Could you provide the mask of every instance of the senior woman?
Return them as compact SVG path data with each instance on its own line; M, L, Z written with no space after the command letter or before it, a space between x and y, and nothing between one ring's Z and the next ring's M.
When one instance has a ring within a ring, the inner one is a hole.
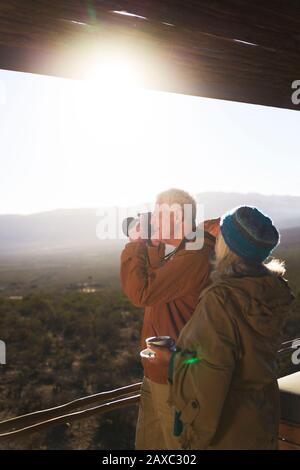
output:
M194 314L182 330L176 345L177 351L172 353L163 348L151 347L159 357L169 363L169 402L175 409L174 434L178 436L179 449L276 449L279 423L279 392L277 382L276 354L280 344L282 327L286 314L293 297L287 282L284 278L285 269L282 263L276 260L265 262L279 241L279 234L271 219L254 207L240 206L222 216L216 247L216 258L211 285L202 292Z

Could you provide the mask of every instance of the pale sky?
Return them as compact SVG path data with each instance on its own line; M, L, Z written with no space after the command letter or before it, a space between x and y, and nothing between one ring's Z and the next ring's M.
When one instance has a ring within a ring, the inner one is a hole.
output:
M300 195L300 149L299 140L300 112L138 89L112 91L108 84L102 85L98 80L83 82L0 70L0 214L15 213L25 214L60 208L85 207L98 207L104 205L131 205L152 201L157 193L170 187L180 187L194 194L205 191L258 192L265 194L279 194Z

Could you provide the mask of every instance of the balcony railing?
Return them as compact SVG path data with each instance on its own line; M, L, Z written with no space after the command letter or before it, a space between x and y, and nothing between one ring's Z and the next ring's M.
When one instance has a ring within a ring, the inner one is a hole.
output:
M15 438L20 438L25 436L34 432L39 432L50 427L65 423L68 423L85 418L89 418L95 415L130 406L139 402L141 382L130 385L110 391L98 393L93 395L81 398L56 407L23 415L0 422L0 443L4 441L10 441ZM89 405L97 405L91 407Z
M79 420L137 404L140 398L140 389L142 381L134 384L126 386L110 391L102 392L85 397L48 409L34 412L17 417L11 418L0 422L0 443L5 442L9 442L15 439L21 438L35 432L39 432L48 428L65 423L70 423ZM288 375L300 370L300 365L293 365L290 358L295 350L295 341L300 341L295 339L284 342L278 352L278 356L279 362L288 364L286 371L282 371L279 377ZM289 423L284 422L285 430L287 425L292 428L293 435L300 436L300 423ZM284 435L281 439L285 440Z

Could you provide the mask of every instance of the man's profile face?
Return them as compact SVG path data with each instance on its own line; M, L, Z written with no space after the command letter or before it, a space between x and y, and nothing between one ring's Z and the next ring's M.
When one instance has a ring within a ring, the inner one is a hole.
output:
M152 215L152 220L153 232L154 238L158 239L167 243L171 240L178 239L182 237L183 230L182 229L182 209L178 210L172 208L167 204L160 204L156 203L154 211Z

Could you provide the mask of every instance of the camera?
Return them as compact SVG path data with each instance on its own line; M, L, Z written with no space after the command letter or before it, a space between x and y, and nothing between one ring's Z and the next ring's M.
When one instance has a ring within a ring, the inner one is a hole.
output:
M151 238L151 233L152 227L151 223L152 217L152 212L147 212L143 213L137 213L138 217L128 217L122 221L122 229L125 236L129 237L129 232L134 229L138 223L140 224L139 233L141 238L146 240L150 240Z

